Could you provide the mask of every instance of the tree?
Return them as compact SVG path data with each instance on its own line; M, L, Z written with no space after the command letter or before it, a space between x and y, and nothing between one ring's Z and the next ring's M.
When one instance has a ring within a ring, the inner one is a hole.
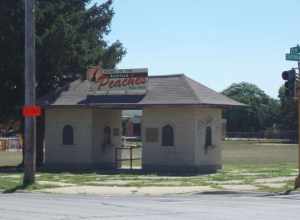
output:
M0 121L5 122L18 116L19 116L18 107L22 105L23 101L24 88L23 84L24 62L24 7L21 1L15 0L9 1L0 1L0 49L0 89Z
M298 130L298 109L296 101L291 97L287 97L285 94L285 87L283 86L279 89L280 109L280 128L285 130L296 131Z
M251 132L263 130L269 128L278 123L279 107L279 102L265 94L265 92L253 84L243 82L233 84L228 88L223 91L223 94L235 100L247 105L247 107L237 107L239 108L225 110L224 116L228 121L227 130L233 132Z
M78 75L85 76L85 72L88 66L97 64L101 61L103 68L114 68L118 62L120 62L125 53L121 43L118 41L110 45L104 40L104 36L110 32L110 24L114 13L111 7L112 3L110 0L100 6L95 5L86 10L86 4L89 0L77 0L67 1L63 0L49 1L45 1L39 0L37 6L37 49L37 70L39 85L37 89L39 94L44 94L62 85L67 81L76 78Z
M36 53L37 57L36 63L37 81L37 96L41 97L53 90L63 86L70 81L79 77L84 78L86 69L89 66L98 64L100 61L104 68L115 68L116 64L119 63L126 52L119 40L109 45L104 38L110 31L110 24L114 14L111 0L99 5L94 4L90 9L86 7L90 0L36 0L36 39L37 49ZM23 1L19 0L0 1L0 57L1 61L0 66L0 121L7 121L11 118L15 120L21 119L20 108L24 102L24 8Z

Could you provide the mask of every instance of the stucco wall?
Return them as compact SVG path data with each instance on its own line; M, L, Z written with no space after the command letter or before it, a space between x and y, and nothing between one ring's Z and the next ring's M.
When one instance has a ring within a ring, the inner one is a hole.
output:
M196 126L195 133L195 164L199 166L200 165L214 165L221 166L222 162L221 139L222 141L222 110L213 108L195 108L195 128ZM205 145L206 127L209 126L212 128L212 145L205 150Z
M45 161L46 165L53 166L63 166L65 165L84 166L88 165L92 163L92 109L47 109L45 113ZM62 144L62 133L64 125L71 125L74 130L74 145L66 146Z
M143 142L143 167L151 166L155 165L156 166L162 165L163 166L190 166L194 164L194 113L193 115L194 110L191 108L145 108L143 114L142 122ZM169 124L174 128L175 146L169 147L162 146L162 140L161 133L162 127ZM149 143L145 141L146 129L148 128L158 128L159 132L158 143Z
M214 170L220 167L221 163L221 126L219 126L219 122L221 122L222 113L221 109L209 108L181 107L155 108L153 107L144 109L142 121L143 143L143 168L148 169L161 169L174 167L175 169L193 168L205 171L210 169ZM174 129L175 139L175 147L166 147L162 146L162 127L168 124L172 125ZM145 137L147 128L159 128L159 135L157 143L151 143L147 142ZM212 147L209 147L207 151L205 151L205 131L208 124L212 129Z
M177 107L150 107L144 109L142 120L143 149L142 154L143 162L143 168L153 168L174 167L175 169L182 168L202 168L207 169L220 167L221 163L221 143L222 129L221 110L213 108ZM46 165L68 165L78 168L88 165L106 168L114 166L115 158L115 148L120 146L121 128L121 110L91 109L47 109L45 114L46 120L46 152L45 157ZM174 146L166 147L162 145L162 127L169 124L174 128ZM74 145L65 147L62 143L62 130L65 125L71 125L74 129ZM147 128L158 128L158 141L154 143L146 142L145 134ZM112 141L110 146L103 146L103 132L106 125L111 128ZM207 126L211 126L212 130L212 146L205 152L205 130ZM119 129L118 135L114 134L115 128Z
M121 123L121 110L87 109L47 109L45 115L46 119L45 154L45 161L47 166L78 168L92 167L107 168L112 168L115 160L115 147L120 147ZM71 125L74 130L74 145L70 146L66 146L62 144L62 133L64 125ZM111 145L103 146L104 127L108 126L111 128ZM118 135L114 134L114 128L118 129Z

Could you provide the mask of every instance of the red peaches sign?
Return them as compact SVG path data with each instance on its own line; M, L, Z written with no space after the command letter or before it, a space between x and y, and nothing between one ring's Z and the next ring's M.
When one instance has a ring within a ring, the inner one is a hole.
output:
M148 71L146 68L142 69L125 69L109 70L105 70L98 66L94 67L88 69L87 74L87 79L91 82L90 93L101 95L129 95L146 94L146 88L148 80Z

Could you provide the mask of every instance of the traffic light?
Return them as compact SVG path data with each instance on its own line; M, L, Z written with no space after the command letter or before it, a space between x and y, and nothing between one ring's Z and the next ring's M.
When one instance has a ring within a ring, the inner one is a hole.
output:
M286 81L284 85L285 85L285 95L290 97L294 97L296 94L295 95L296 87L296 71L294 69L290 69L292 70L284 71L282 74L282 79Z

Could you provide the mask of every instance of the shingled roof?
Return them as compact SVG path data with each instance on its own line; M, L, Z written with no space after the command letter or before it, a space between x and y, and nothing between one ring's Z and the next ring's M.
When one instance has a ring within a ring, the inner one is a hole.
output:
M141 96L133 95L111 95L107 96L101 95L89 95L89 89L90 85L88 80L83 81L77 80L72 82L56 94L51 97L48 97L42 101L42 105L47 106L88 106L134 108L141 108L145 106L166 105L186 105L209 106L222 107L239 106L244 105L227 97L201 84L182 74L175 75L150 76L146 95Z

